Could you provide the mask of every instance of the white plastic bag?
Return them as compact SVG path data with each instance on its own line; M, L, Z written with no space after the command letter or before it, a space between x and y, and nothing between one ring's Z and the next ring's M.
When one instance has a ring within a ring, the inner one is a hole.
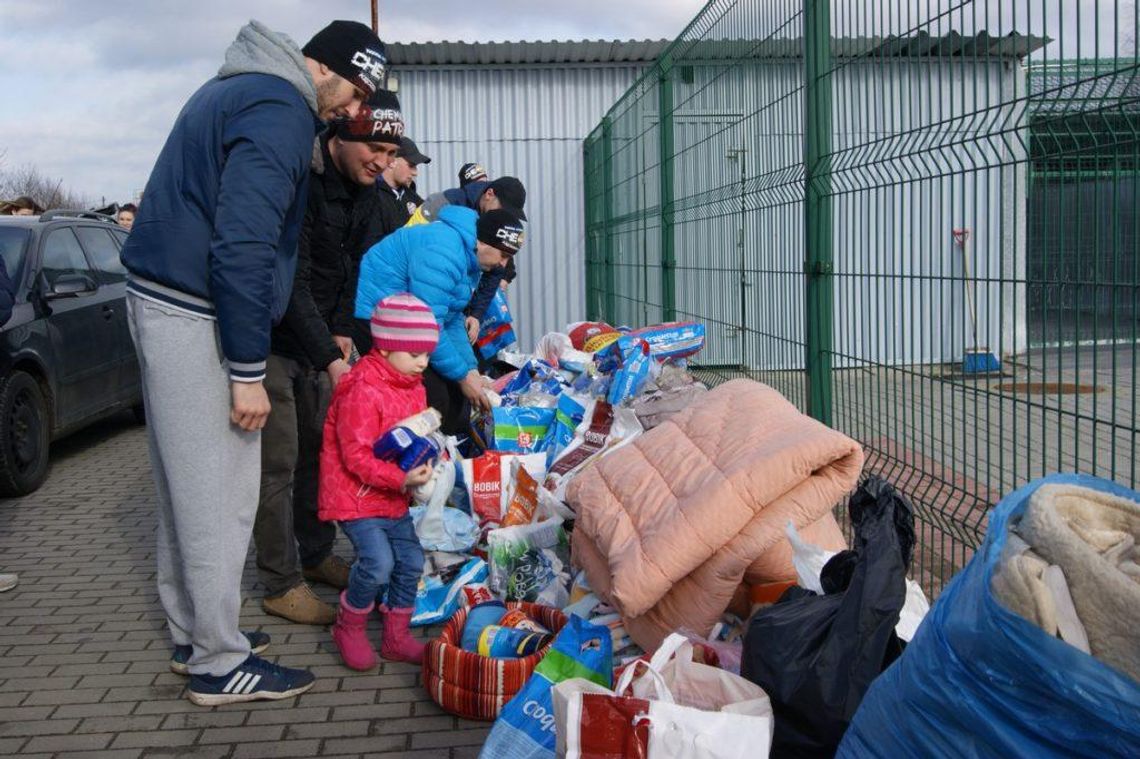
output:
M793 550L793 565L797 574L797 584L818 594L823 595L820 576L824 565L839 552L829 551L803 540L798 533L790 520L785 529ZM917 581L906 579L907 590L905 603L900 613L900 620L895 629L898 638L908 642L912 639L919 625L930 608L929 603Z
M638 741L647 759L748 759L768 756L774 731L774 716L768 695L757 685L721 669L692 662L692 645L683 635L670 634L649 662L635 662L625 669L613 692L579 678L557 684L552 693L555 716L558 756L573 759L583 756L583 738L591 744L590 755L596 756L607 750L617 756L630 747L628 741ZM614 747L603 744L606 737L616 738Z

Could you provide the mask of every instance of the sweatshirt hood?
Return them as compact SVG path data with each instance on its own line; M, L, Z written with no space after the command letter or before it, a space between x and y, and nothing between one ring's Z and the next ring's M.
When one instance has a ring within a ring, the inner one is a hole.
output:
M226 51L225 62L218 72L218 78L226 78L241 74L256 73L272 75L287 81L301 93L314 114L318 113L316 89L300 49L292 39L286 35L269 29L258 21L252 20L241 29L236 39Z

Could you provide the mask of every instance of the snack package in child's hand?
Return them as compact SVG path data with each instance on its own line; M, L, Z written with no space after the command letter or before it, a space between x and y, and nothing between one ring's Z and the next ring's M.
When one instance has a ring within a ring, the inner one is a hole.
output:
M512 480L507 510L503 518L502 525L506 527L524 524L528 524L533 520L538 507L538 484L518 459L511 462Z
M389 430L374 443L373 451L376 458L394 463L406 472L424 464L433 462L440 454L440 449L432 437L422 437L414 433L406 427L398 426Z

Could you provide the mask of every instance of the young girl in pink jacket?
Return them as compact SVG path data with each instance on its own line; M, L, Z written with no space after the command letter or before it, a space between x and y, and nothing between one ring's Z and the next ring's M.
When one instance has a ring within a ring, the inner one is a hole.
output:
M374 607L379 610L385 623L380 654L384 659L421 663L424 647L411 636L409 626L424 558L409 511L409 491L431 478L430 463L405 473L396 464L376 458L372 445L398 422L427 408L421 377L440 334L430 308L406 292L382 299L371 316L373 350L361 358L335 389L323 431L318 504L320 519L337 521L357 551L347 589L343 591L332 637L347 667L364 671L377 665L376 653L366 635L367 620Z

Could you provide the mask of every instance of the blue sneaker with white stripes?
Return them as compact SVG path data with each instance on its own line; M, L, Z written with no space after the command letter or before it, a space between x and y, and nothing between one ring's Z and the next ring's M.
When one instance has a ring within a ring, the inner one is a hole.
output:
M251 654L246 661L229 673L220 676L200 675L191 674L188 697L194 704L202 706L213 706L258 700L279 700L299 695L309 690L315 682L315 676L306 670L288 668L277 665Z
M180 645L175 647L169 663L169 668L173 673L186 676L190 675L188 663L192 655L193 649L191 645ZM247 638L250 644L252 654L259 654L265 651L270 645L270 636L264 632L256 631L243 631L243 635Z

